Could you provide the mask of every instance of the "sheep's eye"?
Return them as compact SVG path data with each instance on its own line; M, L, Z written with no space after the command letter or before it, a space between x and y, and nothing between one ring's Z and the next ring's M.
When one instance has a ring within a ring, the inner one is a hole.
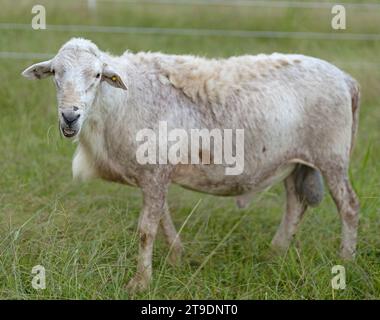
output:
M54 76L55 73L55 70L53 69L52 68L51 72Z
M96 78L100 78L100 74L99 72L96 76Z

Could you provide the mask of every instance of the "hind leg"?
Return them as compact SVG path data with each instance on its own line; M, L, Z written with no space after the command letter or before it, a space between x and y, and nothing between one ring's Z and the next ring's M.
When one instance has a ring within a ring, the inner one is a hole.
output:
M357 239L357 233L359 218L359 202L349 180L347 172L341 173L330 169L331 172L325 172L325 177L329 188L340 215L342 223L342 234L341 253L341 257L345 259L353 259L355 255Z
M296 172L294 172L285 180L286 194L286 209L283 215L282 220L278 229L272 241L272 246L277 249L283 250L287 249L295 233L303 215L307 208L306 202L301 200L296 190Z
M168 206L165 203L163 216L161 218L160 225L162 229L167 243L169 247L169 260L171 264L175 265L179 263L183 251L183 247L180 238L179 234L177 232L172 220Z

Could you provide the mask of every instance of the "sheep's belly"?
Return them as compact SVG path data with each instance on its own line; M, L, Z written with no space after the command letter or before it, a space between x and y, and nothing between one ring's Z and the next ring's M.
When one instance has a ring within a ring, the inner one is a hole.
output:
M178 167L173 178L173 182L187 189L216 195L227 196L233 196L259 192L283 180L292 173L295 167L295 163L287 163L273 170L263 170L262 172L255 174L244 174L233 176L228 176L226 175L218 169L205 169L198 166L190 166L192 165Z

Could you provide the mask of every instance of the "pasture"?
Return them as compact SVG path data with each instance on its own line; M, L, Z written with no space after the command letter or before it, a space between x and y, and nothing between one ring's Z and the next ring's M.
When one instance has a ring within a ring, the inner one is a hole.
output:
M18 1L2 0L0 14L0 299L318 299L378 299L380 295L380 151L380 40L316 39L309 33L330 33L332 16L329 8L288 8L261 6L191 5L155 4L148 2L98 1L96 10L88 10L87 1ZM350 173L361 203L357 259L350 263L341 261L338 255L340 239L340 219L332 200L327 194L321 206L308 210L292 245L284 256L274 255L270 248L270 242L280 222L284 205L284 189L281 184L258 195L246 210L237 209L233 198L219 198L185 190L175 186L170 189L169 203L174 221L185 245L185 254L179 267L171 267L166 260L168 250L160 234L156 243L153 262L153 283L148 291L131 296L123 288L135 270L138 244L136 230L142 195L137 189L105 182L73 183L71 175L71 162L75 148L74 144L59 135L54 85L52 81L28 81L19 75L24 68L44 58L12 54L8 52L54 54L64 42L75 36L81 36L92 40L103 50L119 55L126 49L133 51L158 51L180 54L193 54L211 57L279 52L311 55L330 61L349 73L360 82L362 91L360 125ZM184 29L277 31L306 32L305 36L296 38L225 35L165 34L138 30L127 32L103 32L48 29L50 25L92 25ZM347 31L334 31L336 35L352 33L380 34L380 6L371 9L363 8L347 9ZM32 18L31 9L36 2L46 7L47 30L5 28L5 23L30 24ZM340 264L346 266L346 290L333 290L331 286L331 267ZM37 264L46 268L46 290L36 290L31 287L32 269Z

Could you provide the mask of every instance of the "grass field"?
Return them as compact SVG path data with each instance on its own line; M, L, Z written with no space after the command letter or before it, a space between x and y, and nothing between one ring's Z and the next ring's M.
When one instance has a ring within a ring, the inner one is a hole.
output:
M187 36L144 34L119 34L35 31L31 30L0 30L0 51L55 53L62 44L73 36L83 36L96 42L100 48L118 54L127 49L199 54L211 57L278 52L295 52L319 57L335 63L360 81L362 89L362 103L360 129L351 167L352 179L361 201L361 214L357 260L347 264L338 258L340 239L340 221L332 200L328 195L319 208L308 211L292 246L284 256L272 256L269 245L279 223L284 205L284 193L281 184L258 196L246 210L237 210L233 199L213 197L172 187L169 198L172 214L185 246L186 252L181 267L173 268L166 263L167 248L159 235L154 254L154 280L148 292L131 296L124 290L124 286L135 270L137 249L136 229L141 199L139 190L98 180L83 185L73 183L71 177L71 161L75 146L58 134L54 84L50 81L30 82L19 76L22 69L39 60L0 58L0 298L11 299L111 299L145 298L150 299L378 299L380 295L380 134L380 41L341 41L335 40L244 38L216 36ZM36 1L46 6L48 24L82 24L108 26L132 26L213 29L330 32L331 12L327 9L319 9L133 4L99 2L96 12L89 12L86 1ZM380 33L380 8L347 10L347 30L341 33ZM30 23L32 2L1 0L0 23ZM343 263L347 274L347 289L338 291L331 289L331 267ZM46 289L37 291L31 287L31 270L36 264L46 267Z

